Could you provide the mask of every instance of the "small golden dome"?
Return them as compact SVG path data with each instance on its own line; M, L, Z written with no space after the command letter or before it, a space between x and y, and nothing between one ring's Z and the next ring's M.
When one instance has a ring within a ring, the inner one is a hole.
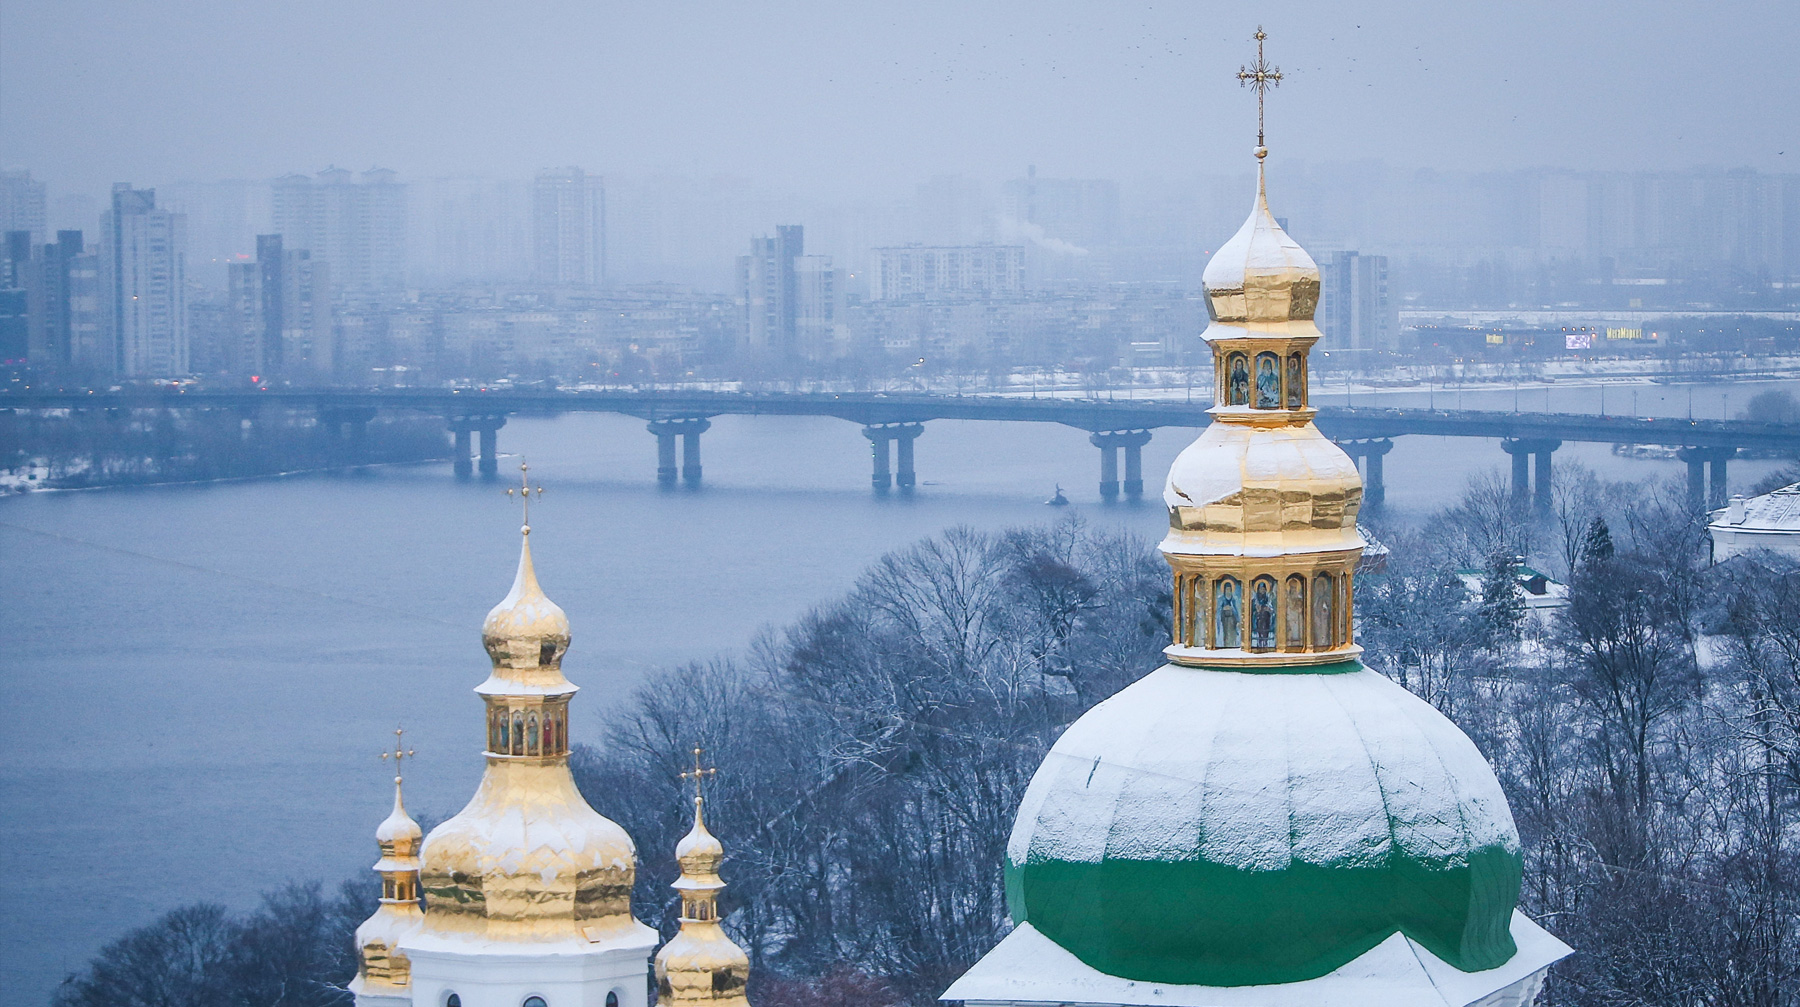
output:
M487 614L483 627L483 641L497 669L526 670L556 666L570 642L570 624L565 612L544 594L536 578L529 543L529 526L525 526L518 569L511 592Z
M423 835L421 827L410 816L404 808L401 790L401 778L397 776L395 780L395 797L394 806L389 816L377 827L376 836L384 860L416 858Z
M1202 276L1211 320L1227 326L1248 324L1257 326L1312 321L1319 297L1321 274L1314 260L1276 222L1266 200L1262 168L1258 165L1258 191L1251 214L1236 234L1213 254ZM1208 332L1208 340L1230 336L1229 330Z
M694 823L691 829L679 842L676 849L676 858L682 873L682 877L676 884L676 888L695 886L682 884L691 880L719 884L718 871L724 857L722 843L707 830L703 820L701 799L696 797Z

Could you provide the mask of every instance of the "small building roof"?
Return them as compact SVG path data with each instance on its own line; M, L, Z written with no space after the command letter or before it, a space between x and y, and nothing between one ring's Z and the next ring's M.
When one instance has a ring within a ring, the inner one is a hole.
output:
M1800 483L1795 483L1758 496L1733 500L1729 506L1711 512L1711 528L1745 531L1800 533Z

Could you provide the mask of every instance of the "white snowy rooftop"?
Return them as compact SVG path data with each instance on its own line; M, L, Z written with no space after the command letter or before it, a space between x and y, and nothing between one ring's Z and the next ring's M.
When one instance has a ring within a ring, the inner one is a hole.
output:
M1795 483L1762 495L1740 500L1734 499L1730 506L1712 512L1712 527L1744 531L1800 532L1800 483Z
M1467 974L1446 963L1399 932L1341 968L1315 979L1278 985L1219 987L1138 982L1096 971L1025 922L940 996L947 1001L1185 1007L1466 1007L1482 1000L1482 1007L1522 1007L1535 999L1545 968L1571 953L1571 948L1515 910L1510 928L1519 951L1504 966Z

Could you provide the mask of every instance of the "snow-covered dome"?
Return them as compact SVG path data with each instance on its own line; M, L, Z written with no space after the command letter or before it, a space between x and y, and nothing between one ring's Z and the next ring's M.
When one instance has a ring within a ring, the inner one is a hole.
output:
M1006 874L1011 913L1102 973L1147 982L1225 986L1295 982L1327 974L1401 932L1463 972L1494 968L1508 961L1516 950L1508 927L1521 883L1519 840L1501 787L1473 743L1435 709L1373 671L1349 661L1336 667L1239 672L1165 666L1092 709L1058 740L1028 787L1007 849Z
M537 580L529 546L529 525L522 529L524 537L518 569L510 592L485 618L482 631L484 644L495 663L497 675L522 671L529 679L531 670L553 665L567 649L570 639L570 624L565 612L545 595Z
M1212 255L1203 273L1209 313L1214 322L1227 324L1308 322L1313 319L1320 292L1321 273L1309 254L1281 228L1268 207L1260 162L1257 195L1251 214L1238 232ZM1208 338L1218 338L1224 333L1214 333Z
M477 931L490 938L574 936L581 927L629 924L629 895L634 878L635 846L623 828L588 807L565 768L491 760L477 793L463 810L434 829L424 843L422 880L430 902L433 927Z
M1355 463L1335 444L1321 436L1313 425L1254 426L1214 423L1176 457L1165 484L1164 499L1171 515L1170 532L1162 547L1164 552L1275 555L1307 550L1335 550L1361 547L1355 527L1363 493Z

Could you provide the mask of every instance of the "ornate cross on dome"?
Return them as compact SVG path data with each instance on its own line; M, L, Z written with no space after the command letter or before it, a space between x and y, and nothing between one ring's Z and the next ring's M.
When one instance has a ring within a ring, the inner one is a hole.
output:
M702 780L706 777L716 776L718 771L716 767L702 768L701 763L702 748L696 746L692 751L694 762L692 771L684 771L679 774L680 779L685 780L692 779L694 784L695 798L696 802L703 800L702 785Z
M398 726L395 731L396 739L394 751L381 753L381 757L384 762L391 757L394 761L396 769L396 783L399 779L401 762L404 758L414 757L415 751L404 747L403 742L404 729Z
M521 487L507 489L506 493L510 499L515 493L519 494L523 505L523 529L528 535L529 531L529 506L534 491L540 498L544 488L540 485L534 488L530 485L528 479L528 465L522 460L520 467L521 475Z
M1264 54L1263 43L1267 36L1260 24L1253 37L1258 43L1258 53L1255 63L1248 66L1240 66L1240 70L1236 75L1242 86L1252 87L1256 92L1258 101L1258 130L1257 155L1260 159L1266 151L1264 140L1264 108L1266 92L1270 89L1278 86L1283 77L1280 69L1267 63Z

